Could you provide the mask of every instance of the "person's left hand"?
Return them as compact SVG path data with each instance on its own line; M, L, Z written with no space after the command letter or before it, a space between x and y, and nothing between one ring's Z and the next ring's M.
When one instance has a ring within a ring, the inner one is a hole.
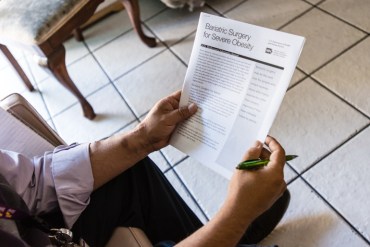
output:
M137 131L141 132L146 140L147 144L151 147L152 151L158 150L168 145L171 135L179 123L187 119L191 116L197 112L197 106L193 103L187 106L179 107L179 103L181 94L181 91L177 91L169 96L165 97L155 104L155 105L145 118L143 122L138 125Z

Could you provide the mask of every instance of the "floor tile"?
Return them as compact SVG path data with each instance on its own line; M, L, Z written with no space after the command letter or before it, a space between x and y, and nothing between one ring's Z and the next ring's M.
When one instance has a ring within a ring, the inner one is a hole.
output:
M304 176L318 191L328 202L332 205L353 225L370 241L370 217L369 213L370 203L368 199L370 192L370 174L368 171L370 163L370 154L369 150L370 144L370 126L363 131L321 162L307 172Z
M91 51L95 50L99 47L112 40L125 32L133 28L132 27L128 15L126 11L121 11L111 15L104 19L98 22L94 25L87 29L83 31L84 38L87 45Z
M161 151L172 166L176 164L187 156L186 154L180 151L174 147L170 145L162 149L161 150Z
M299 172L301 172L354 134L368 123L368 120L359 113L310 79L306 79L298 85L287 92L284 99L279 112L271 129L270 134L278 139L285 149L286 153L299 155L299 158L288 162Z
M236 8L225 14L227 17L233 19L244 22L273 29L277 29L292 19L305 11L312 6L300 0L270 0L264 1L254 0L250 0L245 2ZM270 6L274 6L274 8L270 8Z
M31 92L27 90L21 93L21 94L37 111L42 117L45 120L49 120L51 116L50 117L48 110L47 112L46 106L43 99L42 100L42 96L40 92L35 90L36 91Z
M203 223L207 223L207 219L199 208L198 206L184 186L179 179L171 169L170 171L166 172L165 175L169 181L182 198L186 203Z
M324 0L304 0L310 3L315 5L323 1L326 1Z
M370 116L370 82L369 84L370 72L369 68L370 62L370 57L364 54L370 54L370 38L366 39L314 74L315 79L316 78L326 86L359 109L368 116Z
M27 55L25 58L27 61L28 66L31 73L33 75L29 76L29 78L33 78L36 83L39 83L47 79L48 78L53 76L50 71L43 67L39 65L38 64L38 58L32 54L27 54Z
M285 165L284 168L284 179L286 183L289 183L290 182L298 176L298 174L291 168L287 165Z
M30 80L34 80L37 83L41 82L48 78L52 76L49 71L42 67L38 66L38 58L32 53L25 53L26 62L22 62L23 58L18 58L20 64L22 68ZM82 42L78 42L74 39L68 39L64 44L66 51L66 62L65 60L67 66L79 59L87 55L89 51Z
M226 0L228 1L222 0L207 0L206 2L213 8L219 12L222 13L224 13L237 6L241 3L245 1L246 0Z
M306 77L306 75L297 69L295 69L295 71L289 85L289 87L291 87L298 83L300 81L305 77Z
M57 131L53 122L52 119L50 119L46 121L49 126L50 127L55 131L56 131L57 134Z
M188 158L175 167L176 172L177 172L182 180L194 196L199 204L210 219L213 217L219 209L223 202L226 197L229 180L222 176L216 173L209 168L203 165L191 158Z
M217 14L206 6L202 8L198 8L191 12L186 8L180 9L168 9L160 14L151 19L146 23L149 27L156 35L158 37L169 46L175 43L179 40L185 37L195 31L197 27L200 14L200 12L206 12L212 14Z
M8 60L2 52L0 52L0 71L4 68L10 65L10 64Z
M134 31L130 31L95 51L94 54L109 76L113 81L122 75L145 61L150 58L164 49L164 45L158 44L157 47L151 48L148 47L142 42Z
M139 123L136 119L134 121L130 123L126 126L119 130L115 133L113 134L115 135L125 133L134 129Z
M16 71L9 63L7 66L2 69L0 69L0 83L1 87L0 94L0 99L3 98L12 93L21 93L27 90L28 90ZM19 64L23 69L26 74L30 75L27 64L24 58L20 58L18 62ZM29 78L32 83L32 77L29 77Z
M109 80L103 72L97 63L91 55L88 55L77 62L68 67L68 71L71 78L82 94L85 96L91 93L109 82ZM53 116L57 114L68 107L77 102L77 98L74 96L66 89L53 77L50 77L38 85L40 89L43 94L51 115ZM95 107L92 103L92 107L95 108Z
M195 33L192 34L183 40L173 45L171 48L177 56L188 65L189 63L190 57L194 42L195 37Z
M158 13L163 10L166 9L166 5L161 2L162 1L144 0L139 0L140 13L142 21L144 21L149 18L150 18Z
M158 101L164 97L178 90L180 90L185 76L186 68L171 52L165 51L145 63L138 68L132 71L115 82L118 88L130 106L138 117L150 110L154 105ZM158 69L163 67L166 70Z
M122 127L132 122L135 118L130 111L122 99L111 84L107 86L87 98L87 99L94 107L95 112L98 116L93 120L84 119L79 103L53 118L57 130L59 134L67 143L80 142L89 142L107 137Z
M89 51L86 47L83 42L79 42L75 40L77 39L72 38L64 42L64 44L66 51L66 64L67 66L79 59L85 56L89 53Z
M298 179L288 186L291 196L291 201L288 209L282 220L272 233L264 240L259 244L264 245L270 245L274 244L286 247L295 247L299 246L310 247L347 246L365 247L369 245L353 232L350 227L339 217L300 179Z
M161 151L157 151L149 154L150 159L152 159L154 163L158 166L161 171L163 172L169 169L170 167L170 166L164 158L160 152Z
M364 37L364 33L333 17L317 9L313 9L306 14L291 23L282 29L282 31L299 35L304 36L306 40L300 59L298 63L298 67L308 74L312 72L344 50L349 47L357 41Z
M318 6L339 17L369 33L370 31L370 14L369 16L370 8L370 2L367 0L327 0Z

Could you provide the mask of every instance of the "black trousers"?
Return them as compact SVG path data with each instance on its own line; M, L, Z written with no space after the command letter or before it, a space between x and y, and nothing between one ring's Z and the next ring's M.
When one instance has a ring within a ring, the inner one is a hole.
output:
M92 193L90 203L73 226L72 230L76 239L83 238L91 247L98 246L104 246L110 238L115 228L119 226L125 226L138 227L144 231L153 244L166 240L170 240L177 242L187 237L203 225L197 217L177 193L161 171L149 158L145 158L137 164L100 188Z

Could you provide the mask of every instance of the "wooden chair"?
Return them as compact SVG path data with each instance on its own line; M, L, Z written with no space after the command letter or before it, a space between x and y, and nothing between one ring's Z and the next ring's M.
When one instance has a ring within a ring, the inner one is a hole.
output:
M82 40L83 36L79 27L88 21L93 15L99 4L105 0L66 0L62 1L58 0L26 0L22 1L14 0L7 0L5 1L0 1L0 49L6 56L23 80L29 90L34 90L33 86L7 47L7 45L15 45L33 51L39 58L39 65L49 70L61 84L65 87L75 96L76 96L82 107L84 116L92 120L95 116L94 110L77 88L68 73L65 62L65 49L62 43L73 33L78 40ZM138 0L118 0L128 12L132 25L142 41L150 47L156 46L156 40L145 35L142 30L141 25Z

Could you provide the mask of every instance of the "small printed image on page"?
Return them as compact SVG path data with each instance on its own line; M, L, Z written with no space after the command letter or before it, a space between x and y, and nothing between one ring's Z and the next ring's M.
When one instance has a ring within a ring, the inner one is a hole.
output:
M233 126L228 138L217 159L216 163L226 168L234 168L241 159L240 154L243 154L256 140L256 136L260 136L256 132L262 124L267 113L268 113L267 108L273 103L274 95L277 92L276 87L280 80L281 75L284 69L283 67L278 66L253 59L255 64L251 79L237 118ZM244 59L249 60L250 58L244 56ZM238 146L234 144L238 142Z

